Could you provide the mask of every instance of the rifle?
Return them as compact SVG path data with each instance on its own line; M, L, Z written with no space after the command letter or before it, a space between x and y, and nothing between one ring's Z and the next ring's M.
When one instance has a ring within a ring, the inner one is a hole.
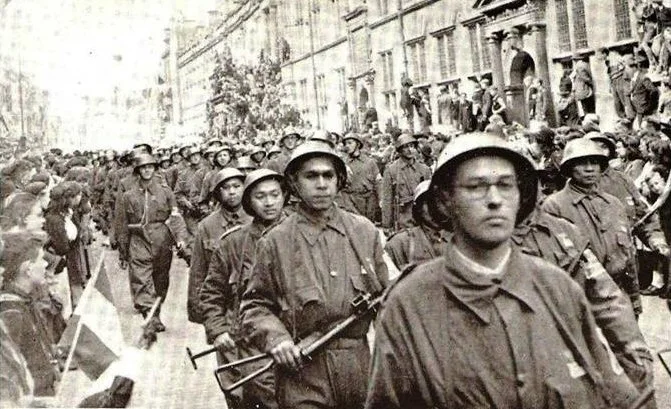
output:
M218 366L214 371L214 375L224 395L228 397L229 393L271 369L276 364L269 353L263 353ZM351 303L355 312L324 334L317 332L311 334L300 342L299 346L306 345L301 348L301 355L304 359L308 359L354 323L372 313L376 312L382 302L384 295L379 296L375 298L369 293L358 295ZM247 375L230 385L224 385L218 374L222 373L247 364L266 359L270 359L263 367Z

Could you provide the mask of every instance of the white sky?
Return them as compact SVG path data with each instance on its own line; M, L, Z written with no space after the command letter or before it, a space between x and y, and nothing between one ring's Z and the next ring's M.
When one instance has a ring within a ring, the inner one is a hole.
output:
M155 84L156 77L160 71L160 56L164 49L164 28L168 27L174 12L179 10L187 19L206 20L207 11L215 5L215 0L12 0L6 8L6 18L16 20L14 12L20 8L19 29L11 32L20 34L15 42L23 45L20 51L10 52L10 63L17 67L20 56L23 73L30 75L36 84L50 92L52 112L65 115L80 112L82 108L81 96L101 97L110 95L115 86L127 90L147 88Z

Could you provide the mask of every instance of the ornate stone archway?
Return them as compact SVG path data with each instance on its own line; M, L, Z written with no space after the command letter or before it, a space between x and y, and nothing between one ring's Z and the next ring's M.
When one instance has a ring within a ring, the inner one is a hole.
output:
M522 124L528 124L527 89L530 83L529 79L536 75L536 64L532 56L525 51L519 50L512 59L509 72L510 82L506 89L509 104L508 108L509 116L512 121L516 121Z

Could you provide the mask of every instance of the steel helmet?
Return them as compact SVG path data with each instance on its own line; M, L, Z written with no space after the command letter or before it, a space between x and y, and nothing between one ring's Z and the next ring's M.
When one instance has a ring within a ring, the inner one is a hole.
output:
M180 153L184 159L189 159L192 155L197 154L201 154L200 150L196 148L191 146L187 146L180 149Z
M168 162L172 162L172 161L171 157L167 155L160 156L159 163Z
M594 141L603 143L607 146L609 159L615 158L616 154L616 146L612 139L607 136L606 133L593 132L589 132L583 137Z
M286 128L285 129L281 137L278 142L279 146L283 146L284 139L289 136L292 135L294 136L298 139L302 138L302 137L298 131L294 127L290 126Z
M417 141L412 135L405 133L399 136L396 141L395 146L395 150L398 151L404 146L411 144L417 145Z
M335 148L335 144L330 133L326 131L321 129L316 129L310 138L310 140L314 140L321 141L328 144L331 148Z
M278 155L282 152L280 148L278 146L274 146L268 151L267 155L268 159L272 159L269 157L274 154L277 155Z
M238 158L237 159L237 163L236 168L239 169L257 169L258 165L252 161L250 157L248 156L242 156Z
M223 183L230 179L234 178L238 178L244 182L245 176L241 171L236 168L227 167L220 170L213 176L212 181L210 187L210 195L214 193L219 187Z
M136 153L136 154L145 153L152 154L153 152L152 147L150 144L146 143L137 143L139 144L135 144L132 148L132 151Z
M338 156L330 145L319 140L309 140L300 145L293 151L291 156L285 167L284 172L285 178L295 173L301 163L314 157L327 157L332 159L338 175L338 188L343 188L347 180L347 172L345 162Z
M412 209L412 213L414 221L419 225L423 225L427 224L425 218L422 211L422 207L430 195L428 195L430 184L430 180L426 180L419 183L416 187L414 191Z
M592 157L599 159L602 169L602 170L608 167L608 157L603 148L590 138L583 137L568 141L564 149L562 160L560 166L561 173L565 176L570 176L573 165L577 159Z
M219 146L219 147L223 145L223 141L222 140L217 138L214 138L207 141L207 145L208 147Z
M252 215L252 211L250 203L250 197L252 189L259 183L265 180L274 179L278 181L284 193L285 190L283 183L284 179L282 175L272 170L265 168L252 171L248 174L244 181L244 185L243 190L241 203L243 208L248 214Z
M493 155L502 157L511 161L515 165L520 191L520 207L517 214L516 223L522 222L534 209L537 201L538 179L534 163L514 149L512 145L498 136L482 132L474 132L465 137L457 138L446 144L436 163L436 168L431 178L430 193L435 198L438 187L444 184L447 179L463 161L483 155ZM441 220L445 217L438 218L440 211L435 208L436 200L429 202L436 220Z
M356 141L359 145L359 148L363 147L363 142L359 134L353 133L347 133L343 139L342 138L343 143L347 141L348 140L352 140Z
M264 148L261 146L254 145L252 149L250 151L250 157L256 154L260 154L259 153L263 154L263 158L261 160L266 157L266 152Z
M148 165L154 165L154 166L158 165L158 163L154 157L154 156L144 153L140 154L135 157L134 166L134 170L136 170L143 166Z

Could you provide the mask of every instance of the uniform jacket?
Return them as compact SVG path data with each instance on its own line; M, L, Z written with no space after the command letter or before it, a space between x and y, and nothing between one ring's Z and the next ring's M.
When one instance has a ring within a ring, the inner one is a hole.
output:
M376 323L376 339L366 408L548 408L603 407L605 400L617 407L626 407L638 394L624 374L615 374L608 354L597 334L596 326L582 291L563 271L538 258L525 255L514 248L503 273L492 277L475 272L453 255L453 246L448 246L447 255L422 265L402 279L390 292Z
M189 321L201 323L203 319L199 298L199 291L208 273L211 259L213 254L220 244L220 239L227 231L236 226L247 223L251 221L251 217L246 214L242 208L235 212L231 212L221 208L214 211L199 223L193 244L193 250L189 275L187 309Z
M212 256L207 276L201 288L199 295L206 334L209 343L213 343L218 336L226 332L230 332L235 339L239 334L239 313L240 301L247 284L252 267L255 261L255 252L256 244L266 229L263 224L256 220L241 226L231 229L222 237Z
M424 262L429 261L444 254L445 248L447 241L443 232L438 232L422 226L416 226L401 231L390 238L385 246L385 250L392 260L397 268L401 270L412 264L418 265Z
M388 228L392 227L396 218L398 217L394 210L395 205L399 208L413 202L414 190L419 183L431 177L431 171L429 167L417 160L410 162L402 158L399 158L386 167L382 182L382 226Z
M258 243L255 265L241 303L242 329L249 339L262 351L267 351L286 339L296 341L316 331L324 331L353 313L350 303L356 295L368 292L375 294L381 292L388 282L388 272L384 261L379 232L371 222L363 217L342 210L334 205L329 212L326 220L316 220L301 207L268 232ZM348 329L341 337L361 339L366 335L369 320L361 320Z
M634 245L629 221L623 204L615 197L597 188L587 193L569 181L563 189L547 197L541 209L554 216L566 219L578 227L583 235L589 240L591 249L599 261L618 284L633 300L635 311L641 312L639 289L637 274L636 250Z
M204 174L201 170L201 166L195 166L189 165L180 171L179 174L174 191L177 202L180 208L183 212L189 209L198 207Z
M542 258L559 267L568 274L582 287L598 326L603 332L612 348L617 351L623 351L625 347L647 349L628 298L618 287L589 249L589 243L576 226L567 220L537 211L523 224L516 227L513 240L523 253Z
M125 260L131 255L130 248L134 241L149 243L153 253L157 253L159 248L165 248L165 246L171 246L175 243L175 239L166 223L169 219L176 204L174 195L166 183L160 183L155 178L144 187L138 184L122 195L118 206L120 210L117 214L116 229L119 245L120 256ZM129 225L142 225L141 232L136 229L130 230ZM134 247L139 249L140 243L135 243Z
M271 160L267 164L267 168L275 171L281 174L283 174L287 163L289 162L291 153L287 153L284 149L278 156Z

